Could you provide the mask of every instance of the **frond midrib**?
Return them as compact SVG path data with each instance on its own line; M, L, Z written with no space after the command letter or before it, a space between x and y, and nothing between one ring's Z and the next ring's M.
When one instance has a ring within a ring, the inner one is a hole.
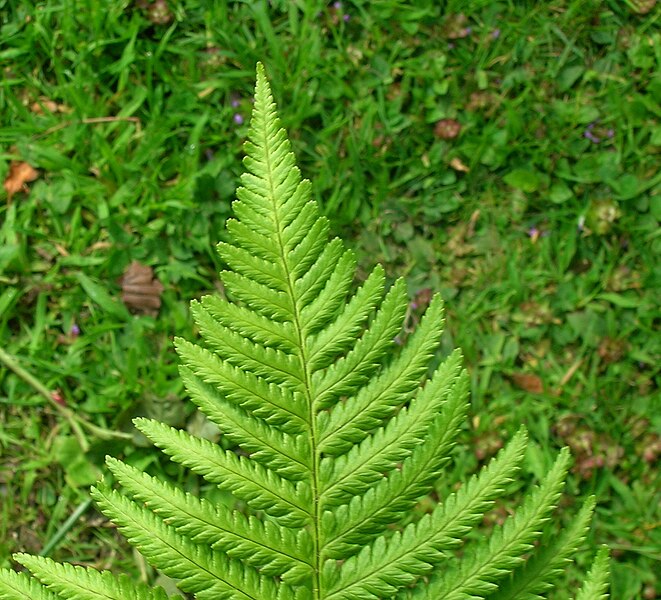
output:
M320 484L319 479L319 467L318 438L316 428L316 420L313 414L313 404L310 366L305 335L301 323L301 316L295 288L294 276L290 267L284 242L273 177L273 167L268 133L265 126L262 131L264 156L267 167L266 171L277 234L277 243L281 261L285 272L288 292L292 301L294 325L298 342L303 379L304 394L308 402L309 410L308 430L309 434L312 469L311 473L312 497L312 519L314 555L313 562L313 599L321 599L321 571L320 558L321 554L319 546L320 534L319 529L321 521L319 495ZM265 76L262 69L261 76L263 85Z

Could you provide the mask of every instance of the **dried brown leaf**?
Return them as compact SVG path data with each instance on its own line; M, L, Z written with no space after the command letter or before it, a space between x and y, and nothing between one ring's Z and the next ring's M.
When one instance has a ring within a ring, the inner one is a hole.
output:
M539 394L544 392L543 383L540 377L534 374L524 373L515 373L510 376L514 384L519 388L529 393Z
M28 191L27 183L35 180L39 174L32 166L25 162L12 161L10 165L9 172L4 182L4 186L9 200L19 191Z
M457 121L453 119L442 119L435 124L434 131L435 136L442 139L452 139L457 137L461 130L461 124Z
M67 114L72 112L71 108L63 104L60 104L42 95L37 101L32 103L30 110L36 114L43 114L44 110L50 113L60 113Z
M161 305L161 295L164 289L162 283L153 277L153 271L151 267L142 264L134 260L125 271L120 281L122 289L122 300L127 307L139 313L155 315L158 311Z
M465 14L461 13L457 14L451 14L446 17L442 30L446 38L453 40L467 37L471 33L471 29L468 25L468 20Z
M471 170L470 169L467 165L465 165L461 159L457 157L451 159L450 163L449 163L451 167L457 171L467 173Z

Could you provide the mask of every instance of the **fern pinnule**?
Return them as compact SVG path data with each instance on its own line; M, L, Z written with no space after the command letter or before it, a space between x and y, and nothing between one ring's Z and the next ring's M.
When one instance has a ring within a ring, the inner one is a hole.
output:
M239 598L243 600L258 600L264 598L277 598L278 587L271 578L260 576L258 570L208 546L195 544L178 533L145 507L139 505L116 491L100 486L92 490L92 494L100 509L111 518L125 537L140 550L141 554L152 564L158 564L161 571L168 576L178 580L181 588L205 600L216 598Z
M421 598L431 599L440 597L455 600L460 600L471 594L485 596L498 588L497 581L505 576L524 560L523 555L531 549L533 541L541 535L543 524L548 520L550 513L555 507L563 486L569 463L569 454L566 447L560 454L551 470L541 485L530 494L514 514L508 518L503 526L494 530L488 544L479 544L463 559L445 572L442 578L438 577L432 578L426 592L417 596Z
M136 600L168 600L168 596L162 588L150 588L143 584L137 584L125 575L115 576L108 572L99 572L94 570L68 564L60 564L49 558L18 553L14 557L17 561L26 567L50 590L71 600L95 600L102 598L109 600L122 600L130 597Z
M279 476L269 469L257 463L228 450L224 450L212 442L192 435L154 420L139 418L134 421L137 428L176 462L190 469L212 483L221 485L246 503L255 510L262 510L286 526L294 527L303 526L310 519L311 491L307 482L294 482Z
M305 407L301 394L262 379L253 374L233 366L219 359L216 355L205 349L181 339L175 339L175 346L179 355L189 369L202 381L214 386L227 402L234 402L255 416L284 431L292 434L305 432L307 424Z
M310 182L302 179L285 133L279 122L264 70L260 64L243 174L225 239L217 248L226 268L220 273L226 297L209 296L193 302L190 309L201 334L201 343L174 340L181 362L180 374L191 400L221 431L219 444L144 418L135 419L136 427L172 460L206 480L198 497L113 458L106 460L116 487L102 483L91 492L101 509L151 565L176 581L179 588L199 600L347 600L503 598L533 600L548 591L571 553L583 539L593 504L588 501L566 533L544 549L535 548L557 503L569 462L564 450L544 480L526 496L503 526L487 532L480 522L518 475L524 457L527 436L520 430L488 464L457 489L447 480L442 488L454 490L423 515L418 504L447 472L457 434L466 418L470 381L457 350L429 372L441 345L444 314L440 296L434 296L415 330L401 342L410 302L403 278L387 286L385 270L378 265L353 292L357 257L337 239L330 239L330 225L312 198ZM49 559L16 556L37 578L0 571L0 600L165 600L165 593L120 576L56 564ZM602 551L578 600L600 600L604 592L608 565ZM230 495L229 506L206 495L206 488L217 486Z
M500 584L498 591L489 596L489 600L543 600L542 593L552 589L554 580L561 574L564 568L570 561L571 554L575 552L585 538L595 506L595 499L591 495L584 503L581 509L566 530L562 531L559 537L555 531L549 532L540 542L538 551L526 561L509 574L508 578Z
M593 564L583 583L583 584L576 597L575 600L604 600L608 598L609 562L607 547L603 546L598 551Z
M291 434L269 426L262 420L251 415L246 411L232 403L227 403L214 387L199 380L185 367L181 367L180 372L182 380L190 397L203 413L224 432L227 439L236 446L242 447L244 451L250 454L251 459L269 467L279 475L292 480L303 480L310 471L311 465L308 460L309 454L309 440L301 434Z
M230 509L223 505L216 505L180 490L176 487L161 481L115 459L107 458L108 466L125 494L138 501L143 502L147 508L162 519L165 524L172 527L182 536L196 543L220 550L232 558L239 558L256 567L260 566L261 572L282 577L284 581L297 581L311 570L310 558L312 550L309 533L305 530L277 527L274 522L262 520Z
M60 597L45 587L36 579L25 572L19 573L9 569L0 569L0 600L58 600Z
M349 452L334 459L327 457L321 461L320 470L326 480L333 483L324 484L321 489L320 497L324 507L341 503L342 499L360 494L382 478L381 473L392 471L395 466L410 455L415 447L425 440L433 420L440 412L458 377L461 365L461 356L459 352L455 352L440 366L425 387L420 389L409 405L403 408L384 426L375 431L361 445L354 445ZM332 474L324 470L332 468Z

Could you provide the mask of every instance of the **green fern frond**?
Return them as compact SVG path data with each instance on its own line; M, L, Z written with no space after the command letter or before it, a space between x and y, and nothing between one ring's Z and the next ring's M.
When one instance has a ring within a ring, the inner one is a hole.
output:
M174 343L182 363L180 374L191 400L222 431L224 447L148 419L138 418L134 424L171 459L239 500L235 509L183 491L112 458L106 460L116 488L102 483L91 492L99 507L151 565L176 581L180 589L200 600L380 600L398 598L535 600L548 591L585 534L594 502L589 500L565 533L553 540L541 537L559 497L569 458L564 450L540 486L527 495L504 526L486 535L480 522L517 475L525 452L527 434L520 430L487 466L421 516L416 506L446 473L457 434L466 418L469 381L457 350L428 373L439 349L444 318L441 296L434 296L415 331L402 346L395 342L405 323L409 300L404 280L395 281L387 290L384 268L377 266L353 293L357 258L339 239L329 239L329 223L311 199L311 183L301 178L260 64L241 184L227 225L228 239L217 246L227 270L220 272L227 298L211 296L192 302L191 311L203 340L197 345L178 338ZM36 576L0 571L0 600L166 600L165 592L120 577L25 555L15 557ZM601 552L578 600L602 598L607 574L606 556Z
M603 546L598 551L592 567L589 572L575 600L606 600L609 596L608 592L609 582L609 555L608 548Z

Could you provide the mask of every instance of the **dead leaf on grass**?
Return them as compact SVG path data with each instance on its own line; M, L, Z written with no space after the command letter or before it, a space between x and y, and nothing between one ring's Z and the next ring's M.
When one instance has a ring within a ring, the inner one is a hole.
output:
M451 159L450 163L449 163L451 167L457 171L467 173L471 170L470 169L467 165L465 165L461 159L457 157Z
M27 183L36 180L39 174L33 167L26 162L12 161L10 165L9 172L4 182L4 187L7 193L8 200L12 199L13 195L22 190L26 192L28 191Z
M461 13L457 14L451 14L447 16L443 25L442 30L446 38L451 40L464 38L470 35L472 31L471 27L468 24L468 20L465 14Z
M510 376L514 384L519 388L529 393L540 394L544 392L543 383L540 377L534 374L524 373L515 373Z
M435 136L442 139L452 139L457 137L461 130L461 124L457 121L453 119L442 119L435 124L434 131Z
M152 268L134 260L125 271L120 281L122 288L122 300L127 307L139 313L146 314L155 315L158 311L161 305L161 294L164 288L160 281L154 278Z
M68 114L72 112L71 108L63 104L60 104L42 95L37 101L32 103L30 110L36 114L42 114L46 111L52 113L59 113Z

